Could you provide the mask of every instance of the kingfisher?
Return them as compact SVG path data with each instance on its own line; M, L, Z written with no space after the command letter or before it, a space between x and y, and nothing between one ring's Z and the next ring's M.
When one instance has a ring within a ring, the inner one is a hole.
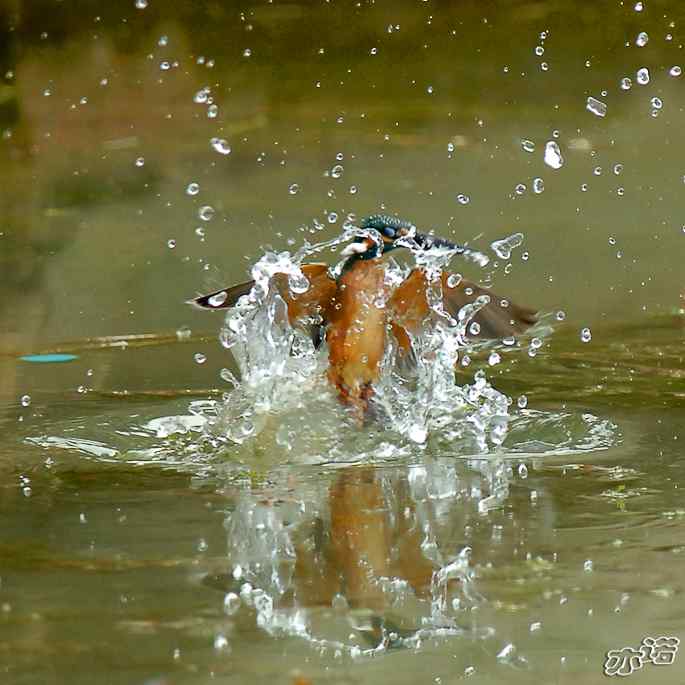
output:
M390 335L396 340L400 353L409 356L412 336L418 335L431 322L428 292L430 276L421 264L417 264L400 284L394 287L388 283L383 256L399 247L410 247L414 252L438 248L462 255L471 252L468 248L437 236L417 232L414 224L393 216L373 215L360 221L359 232L340 254L344 259L339 269L332 271L326 263L303 264L300 269L310 283L306 292L296 294L290 291L286 274L274 274L272 283L286 303L291 326L309 331L316 346L325 340L328 348L328 379L343 403L351 406L360 417L366 416ZM506 339L520 335L537 322L536 310L516 304L454 274L443 271L440 276L443 310L456 320L462 307L479 301L480 306L471 320L478 326L470 325L470 337L487 340ZM192 299L190 303L203 309L213 310L230 308L253 289L253 280Z

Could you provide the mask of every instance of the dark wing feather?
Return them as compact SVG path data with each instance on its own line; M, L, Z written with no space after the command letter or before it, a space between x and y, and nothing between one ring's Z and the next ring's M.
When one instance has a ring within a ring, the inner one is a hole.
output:
M482 339L500 339L521 334L537 322L537 318L535 310L515 304L510 300L463 279L453 288L449 287L448 282L449 274L443 274L443 299L446 310L455 318L462 307L473 302L482 295L490 297L490 302L477 312L473 319L480 325L480 331L476 337Z
M323 339L323 330L327 324L337 291L337 282L328 275L328 265L322 263L304 264L301 269L310 282L310 287L304 293L294 294L289 290L287 275L280 273L275 274L272 283L279 291L287 305L291 325L301 327L309 333L316 347L319 347ZM214 310L232 308L241 296L248 295L254 286L254 281L250 281L210 293L193 299L189 303L202 309Z
M480 326L480 332L475 337L481 339L500 339L521 334L537 322L536 312L529 308L520 306L492 292L463 279L454 287L450 287L450 274L442 273L443 302L446 311L456 319L462 307L473 302L483 294L491 299L473 318ZM393 329L401 348L406 351L409 346L409 339L406 332L415 333L420 330L429 311L425 293L427 284L424 272L416 268L395 291L389 301L389 306Z

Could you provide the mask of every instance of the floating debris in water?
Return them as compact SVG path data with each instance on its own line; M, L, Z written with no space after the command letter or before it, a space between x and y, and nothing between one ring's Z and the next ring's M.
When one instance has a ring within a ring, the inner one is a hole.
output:
M37 363L60 363L72 361L78 359L78 355L73 354L51 353L47 353L45 354L26 355L19 357L23 361Z

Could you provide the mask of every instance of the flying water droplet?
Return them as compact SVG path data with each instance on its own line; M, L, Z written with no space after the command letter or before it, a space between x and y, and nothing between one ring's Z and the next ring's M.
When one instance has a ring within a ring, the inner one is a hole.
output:
M520 183L516 185L514 190L516 195L521 195L525 193L526 189L526 185L521 183Z
M198 215L201 220L205 221L209 221L215 216L215 211L213 207L209 205L203 205L198 211Z
M459 284L461 282L462 278L461 274L457 274L453 273L447 277L447 286L450 288L456 288Z
M196 92L193 98L194 102L198 104L204 104L208 101L211 90L208 86L203 88Z
M148 0L135 0L135 5L136 9L142 10L147 8L148 4Z
M653 108L658 110L662 108L663 106L663 101L658 97L653 97L651 100L651 104Z
M533 153L535 150L535 143L532 141L525 139L521 141L521 146L524 151L529 153Z
M592 338L591 329L586 327L581 330L580 338L583 343L587 343L591 341Z
M182 326L176 330L176 336L179 341L186 340L190 338L192 331L188 326Z
M218 107L216 104L212 104L208 107L207 112L207 117L211 119L217 117L218 113Z
M174 249L176 246L176 242L174 239L170 239L167 241L167 245L169 249Z
M225 155L229 155L231 152L231 148L228 143L228 141L222 138L214 137L210 139L210 144L213 149L220 154Z
M522 395L518 397L517 402L517 406L521 409L522 409L526 408L528 401L527 397L526 395Z
M618 163L614 165L613 170L613 171L615 175L619 175L622 173L623 169L623 164L619 163Z
M643 31L638 34L636 38L635 43L638 47L643 47L647 44L649 40L649 35L645 32Z
M339 178L343 175L344 169L343 165L339 164L337 164L331 169L330 173L331 177L335 178L335 179Z
M626 91L631 89L632 85L632 81L629 77L625 77L621 79L620 86L622 90Z
M288 190L289 194L294 195L295 195L300 191L300 187L298 183L293 183L289 186Z
M24 407L28 407L31 403L31 396L27 394L26 394L21 397L20 401L22 406Z
M203 364L206 362L207 358L204 354L200 353L195 353L194 356L194 361L198 364Z
M669 71L669 75L673 77L677 77L681 76L682 72L682 68L680 66L676 65L672 67L671 67Z
M640 0L634 5L634 10L637 12L642 12L644 8L644 5L642 1Z
M228 293L225 291L221 291L211 296L208 300L208 304L212 307L221 307L226 301L228 297Z
M164 71L171 69L171 64L170 62L165 60L160 63L160 69Z
M500 363L501 359L501 357L497 352L493 352L489 355L488 360L488 362L489 366L494 366Z
M199 192L200 188L199 184L195 182L190 182L192 183L189 183L186 189L186 193L191 196L197 195Z
M456 197L458 203L462 205L466 205L469 204L470 200L470 196L463 194L458 194Z
M545 146L544 159L545 164L546 164L553 169L558 169L562 167L564 163L564 159L562 155L558 144L554 141L548 141Z
M641 85L647 85L650 81L650 72L645 66L637 70L636 77L637 82Z
M605 117L607 112L607 105L603 102L591 96L590 95L587 99L586 109L595 115L599 117Z
M144 157L138 157L135 161L135 166L138 167L143 167L145 163L145 161Z
M505 238L491 243L491 247L495 254L502 259L508 260L510 258L512 250L519 246L523 243L524 235L520 232L511 235Z
M533 179L533 191L535 194L539 194L543 192L544 190L544 182L542 178L537 177Z

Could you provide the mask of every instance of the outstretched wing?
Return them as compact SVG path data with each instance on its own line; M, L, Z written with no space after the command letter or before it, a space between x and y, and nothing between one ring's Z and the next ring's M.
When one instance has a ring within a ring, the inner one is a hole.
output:
M304 264L301 269L309 281L310 285L307 291L299 294L294 294L290 291L285 274L276 274L274 277L276 285L287 305L291 324L318 316L325 321L334 299L337 288L335 280L328 275L328 266L324 263ZM199 308L212 310L232 308L241 297L250 293L254 285L254 281L249 281L244 283L220 290L193 299L188 302Z
M536 312L529 308L520 306L492 292L463 279L452 285L454 277L443 271L442 278L443 306L450 315L457 319L460 308L472 303L479 297L485 295L490 298L490 302L478 311L472 319L480 325L480 332L472 337L482 339L500 339L521 334L537 322ZM415 268L395 291L389 301L389 310L395 335L401 347L405 349L409 347L408 333L418 333L429 312L429 307L426 296L427 281L424 271Z

